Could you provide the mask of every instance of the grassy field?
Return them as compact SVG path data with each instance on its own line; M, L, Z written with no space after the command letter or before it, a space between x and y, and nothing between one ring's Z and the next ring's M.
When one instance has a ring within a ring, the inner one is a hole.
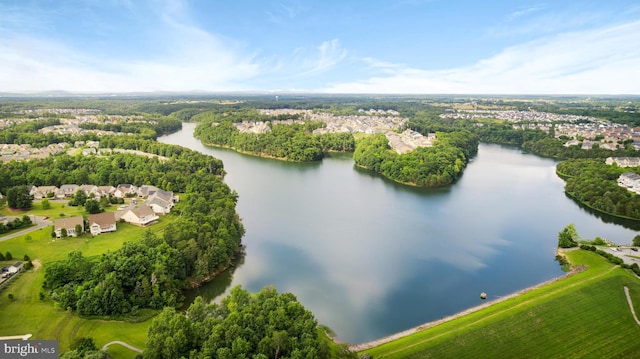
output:
M3 214L7 216L21 216L27 214L27 215L46 216L53 218L61 218L61 213L68 217L84 214L84 206L69 206L67 200L50 200L50 209L44 210L40 201L33 201L33 205L32 209L28 211L14 210L10 209L6 206L0 209L0 214ZM117 206L112 206L109 208L117 208Z
M94 338L96 345L100 347L110 341L119 340L141 348L145 346L147 330L150 324L150 320L138 323L80 318L75 314L56 307L53 302L47 299L41 301L39 296L44 278L45 269L48 263L66 258L68 253L75 250L81 251L85 257L94 256L120 248L125 241L137 240L147 229L159 235L174 218L171 214L160 218L160 222L146 228L141 228L125 223L118 223L118 231L111 233L103 234L95 237L52 239L50 235L50 228L44 228L19 237L0 242L0 252L4 253L8 251L12 253L15 261L1 262L0 264L6 265L22 259L27 253L37 267L22 274L0 293L0 336L14 335L31 333L34 339L59 339L61 350L66 350L75 338L89 336ZM130 350L114 348L113 358L132 358ZM64 208L66 216L72 215L70 208ZM13 301L8 300L8 294L15 296Z
M633 319L622 286L629 287L637 314L640 308L640 280L630 273L612 265L596 254L585 251L574 251L566 253L573 264L585 264L590 268L583 272L466 316L365 351L376 359L385 358L574 358L633 357L640 351L640 328Z

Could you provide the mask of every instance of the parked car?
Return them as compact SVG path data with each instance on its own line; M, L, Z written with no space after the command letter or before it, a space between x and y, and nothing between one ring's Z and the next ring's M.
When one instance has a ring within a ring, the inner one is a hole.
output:
M633 247L629 248L633 251L637 252L639 250L637 248Z

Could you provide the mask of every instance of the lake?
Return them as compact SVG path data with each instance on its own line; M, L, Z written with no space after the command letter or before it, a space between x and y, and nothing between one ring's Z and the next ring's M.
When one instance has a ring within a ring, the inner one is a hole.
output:
M595 215L564 195L564 182L554 174L556 161L524 153L518 148L483 143L457 183L442 189L418 189L396 184L370 172L356 168L350 155L334 155L317 163L292 163L244 155L228 150L206 147L193 137L194 124L185 123L180 132L159 138L160 142L181 145L221 159L227 172L225 182L239 194L238 210L246 229L246 256L233 267L211 282L189 293L190 299L200 294L210 301L227 293L233 286L240 285L254 293L271 284L280 292L291 292L324 324L335 330L338 340L355 344L371 340L458 312L481 303L480 292L486 292L490 300L564 274L554 259L558 233L569 223L573 223L582 238L602 237L617 243L630 243L637 232L624 226L624 222Z

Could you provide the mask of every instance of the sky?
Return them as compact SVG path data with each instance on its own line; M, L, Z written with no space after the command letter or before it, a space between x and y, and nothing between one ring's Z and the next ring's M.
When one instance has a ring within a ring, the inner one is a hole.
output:
M636 0L527 1L427 0L286 0L280 1L250 0L0 0L0 92L19 92L66 91L78 93L112 93L170 91L228 92L232 91L385 94L640 94L640 3Z

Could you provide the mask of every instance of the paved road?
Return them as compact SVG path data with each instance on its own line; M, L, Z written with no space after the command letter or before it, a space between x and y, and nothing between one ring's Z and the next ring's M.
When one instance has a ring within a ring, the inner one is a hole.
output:
M106 351L108 347L114 344L117 344L125 347L131 350L142 354L143 350L132 346L124 342L120 341L111 341L113 342L106 343L101 349L102 351Z
M32 220L36 225L17 232L16 232L0 237L0 242L13 238L35 231L48 226L52 225L52 221L45 220L41 217L34 216L30 216Z
M631 256L640 257L640 251L634 251L627 247L617 247L618 251L610 247L605 249L608 252L622 259L624 263L630 265L634 263L640 264L640 259L636 258L628 257Z

